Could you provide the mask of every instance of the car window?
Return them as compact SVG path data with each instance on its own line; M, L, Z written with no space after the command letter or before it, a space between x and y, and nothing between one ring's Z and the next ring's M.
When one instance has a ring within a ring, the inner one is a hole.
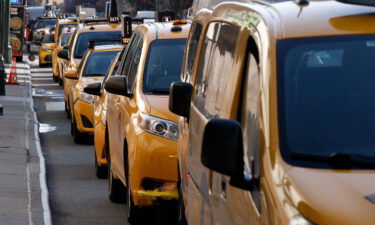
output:
M129 67L128 80L128 92L131 93L133 92L134 86L136 81L136 77L141 55L142 53L143 41L140 37L140 40L136 50L135 51L134 57L132 58L131 63Z
M59 45L63 46L66 45L69 39L72 34L70 33L65 33L61 35L61 43L60 41L61 44Z
M52 39L53 37L53 35L52 34L49 34L45 35L45 36L43 40L43 43L54 43Z
M196 83L194 86L194 91L193 102L201 113L202 113L208 118L215 116L223 106L223 100L228 93L226 84L228 79L230 79L233 74L232 67L233 69L235 63L234 54L236 48L236 44L239 33L239 29L237 27L224 23L214 22L209 25L202 49L202 53L199 59L199 64L198 66Z
M79 34L75 48L74 54L74 58L81 58L88 47L88 43L90 40L113 39L118 39L118 41L113 41L99 42L95 45L103 45L116 44L120 43L121 31L109 31L105 32L86 32Z
M94 52L90 54L85 66L82 76L84 77L95 76L104 76L109 67L113 61L116 55L119 51L105 51L101 52Z
M281 144L281 151L286 161L295 165L322 168L330 167L324 160L312 162L304 159L296 159L292 156L309 154L321 157L328 157L335 153L362 155L366 157L375 157L375 140L372 134L375 123L375 90L375 35L350 35L346 36L339 36L312 38L301 38L277 41L278 60L278 87L279 129Z
M128 75L130 70L130 65L134 56L136 50L138 46L140 40L140 36L138 33L134 33L133 37L132 37L131 41L126 48L126 53L123 58L123 60L121 63L123 64L121 70L121 75Z
M199 42L202 30L202 25L199 23L193 23L191 26L189 37L187 44L186 50L187 54L183 68L182 80L186 81L187 82L191 82L191 78L193 67L195 60Z
M77 24L60 24L58 30L58 36L60 36L62 32L63 29L66 28L76 28L77 26Z
M181 80L180 76L182 60L186 43L186 39L165 39L163 40L156 40L151 43L148 52L146 64L143 77L143 89L144 93L157 94L169 94L169 90L172 82Z

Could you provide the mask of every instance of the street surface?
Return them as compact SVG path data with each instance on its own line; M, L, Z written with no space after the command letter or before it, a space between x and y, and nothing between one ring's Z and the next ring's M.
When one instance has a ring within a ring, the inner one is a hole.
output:
M70 124L64 112L64 96L63 89L56 83L52 79L52 68L40 68L36 66L31 66L33 94L36 110L40 124L39 132L43 151L45 153L47 174L47 181L49 192L50 205L52 216L52 222L56 225L71 225L75 224L84 225L107 224L105 225L128 224L126 217L126 205L111 203L107 196L107 180L101 180L96 178L94 168L94 150L92 145L75 145L70 134Z

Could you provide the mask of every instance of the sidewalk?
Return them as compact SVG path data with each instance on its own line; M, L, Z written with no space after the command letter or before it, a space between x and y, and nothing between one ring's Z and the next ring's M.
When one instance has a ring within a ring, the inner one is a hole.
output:
M4 108L4 115L0 117L0 212L1 224L16 225L21 225L25 224L32 225L44 224L49 225L51 220L48 203L48 193L45 182L45 171L44 160L40 146L38 130L38 122L33 107L33 102L31 94L31 83L30 68L28 64L24 63L17 63L17 67L18 81L21 85L6 85L6 96L0 96L0 103ZM9 75L9 65L6 65L6 70Z

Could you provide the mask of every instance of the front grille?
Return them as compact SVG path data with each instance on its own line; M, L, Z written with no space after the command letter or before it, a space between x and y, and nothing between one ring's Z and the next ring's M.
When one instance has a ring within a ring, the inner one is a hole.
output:
M45 61L49 61L52 62L52 55L48 55L45 57Z
M81 115L81 119L84 127L89 128L93 128L93 125L87 117L83 115Z

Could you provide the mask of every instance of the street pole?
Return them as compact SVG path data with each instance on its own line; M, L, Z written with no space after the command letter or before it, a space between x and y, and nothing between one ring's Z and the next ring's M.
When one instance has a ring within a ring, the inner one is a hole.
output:
M0 5L0 19L2 22L3 18L3 14L4 2L5 4L4 0L1 0ZM0 36L0 56L4 55L3 54L3 38L1 34ZM0 23L0 31L2 34L3 28L3 23Z
M11 62L11 56L9 56L9 25L10 7L10 0L3 0L4 5L3 18L3 23L2 36L3 34L2 40L3 48L2 46L3 51L3 55L5 59L6 62L9 63Z

